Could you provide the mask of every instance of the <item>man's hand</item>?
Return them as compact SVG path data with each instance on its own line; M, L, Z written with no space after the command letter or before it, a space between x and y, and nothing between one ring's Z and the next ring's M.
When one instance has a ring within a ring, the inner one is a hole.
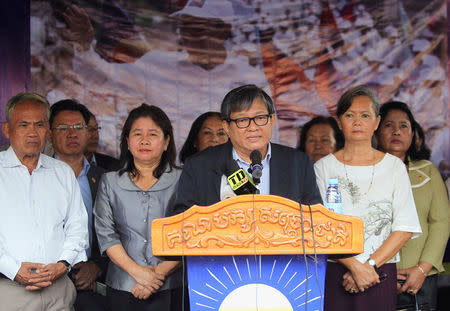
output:
M39 290L48 286L51 285L51 281L49 281L49 276L48 272L41 271L46 265L39 263L26 262L22 262L21 266L14 279L17 282L23 285L25 285L27 290Z
M49 282L53 282L53 281L58 279L62 276L67 273L67 268L63 263L59 262L60 263L54 263L48 264L43 267L36 272L47 275L47 279ZM34 281L35 279L33 278L29 281Z
M99 266L95 263L91 261L86 262L80 262L73 266L73 270L78 270L78 272L72 274L72 278L77 289L78 290L93 290L95 282L100 271Z
M53 281L59 278L63 275L67 273L67 267L62 263L53 263L51 264L43 265L38 269L34 270L36 271L33 275L28 281L26 288L28 290L39 290L43 288L52 285Z

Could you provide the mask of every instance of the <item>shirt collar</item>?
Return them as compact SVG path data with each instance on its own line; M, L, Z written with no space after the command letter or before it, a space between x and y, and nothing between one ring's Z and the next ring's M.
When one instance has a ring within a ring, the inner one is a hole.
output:
M429 170L427 169L423 169L433 164L430 161L426 160L421 160L413 161L409 158L408 172L410 177L411 187L414 189L422 186L426 184L427 182L431 180L431 178L429 175Z
M97 165L95 154L94 152L92 155L91 162L90 163L94 165Z
M5 152L5 157L1 164L4 167L11 167L24 166L18 158L12 146L10 146ZM46 168L50 168L51 164L45 159L45 155L41 153L39 156L38 162L36 166L35 170L41 167Z
M83 168L79 175L79 176L86 175L90 168L90 165L86 158L86 157L83 156ZM54 156L55 159L62 161L60 157L55 153Z
M411 171L415 171L430 165L431 163L430 161L426 160L412 160L409 156L408 158L408 170Z
M136 186L129 176L129 172L126 171L119 175L119 172L116 172L118 180L118 184L122 189L132 191L159 191L167 188L171 186L176 181L177 175L177 169L175 168L170 169L169 165L167 165L165 171L151 188L147 190L143 190Z
M234 160L241 164L248 166L251 164L249 163L248 163L241 158L236 151L234 147L232 149L232 156ZM263 163L261 164L268 163L269 160L270 162L271 154L271 143L269 143L268 146L268 148L266 156L261 162Z
M83 168L80 174L81 175L87 175L88 172L90 168L90 164L88 160L87 161L86 157L83 157Z

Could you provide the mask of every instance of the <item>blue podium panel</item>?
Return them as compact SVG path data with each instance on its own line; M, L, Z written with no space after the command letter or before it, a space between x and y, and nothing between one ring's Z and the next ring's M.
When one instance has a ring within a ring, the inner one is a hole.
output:
M326 265L326 255L317 256L317 261L313 260L315 256L307 255L306 263L303 255L253 255L251 256L187 256L187 263L189 290L190 306L191 311L205 311L209 310L226 311L284 311L305 310L310 311L323 310L323 300Z

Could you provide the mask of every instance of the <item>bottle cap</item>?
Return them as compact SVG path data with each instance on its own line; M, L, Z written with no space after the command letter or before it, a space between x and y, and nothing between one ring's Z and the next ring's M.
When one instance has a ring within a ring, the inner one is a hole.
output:
M338 179L336 178L329 178L328 181L329 185L338 185Z

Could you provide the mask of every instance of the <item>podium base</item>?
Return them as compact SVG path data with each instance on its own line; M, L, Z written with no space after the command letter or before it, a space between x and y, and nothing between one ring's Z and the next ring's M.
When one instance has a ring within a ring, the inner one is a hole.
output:
M221 311L253 311L323 310L323 301L326 265L326 255L317 256L317 263L314 259L314 256L308 255L306 263L303 255L254 255L250 256L187 256L187 265L189 289L190 311L216 310Z

